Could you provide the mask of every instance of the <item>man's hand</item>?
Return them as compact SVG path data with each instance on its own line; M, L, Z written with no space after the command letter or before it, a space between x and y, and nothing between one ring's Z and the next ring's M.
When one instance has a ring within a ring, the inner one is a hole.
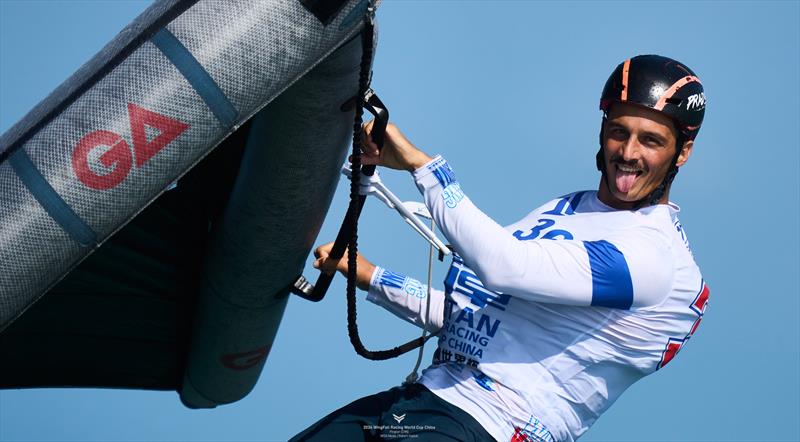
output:
M347 258L349 252L346 250L343 257L337 262L333 259L328 257L334 243L332 242L318 247L314 252L315 257L317 258L313 264L314 267L324 272L329 274L336 270L340 271L346 277L348 268ZM357 267L356 284L358 288L365 291L369 291L370 281L373 273L375 269L375 265L368 261L359 253L357 256Z
M411 172L431 161L432 158L412 144L400 131L394 124L389 123L386 128L384 147L380 152L377 145L372 140L371 134L373 127L374 120L363 124L362 141L363 150L362 159L362 164L367 165L377 165L398 170L405 170Z

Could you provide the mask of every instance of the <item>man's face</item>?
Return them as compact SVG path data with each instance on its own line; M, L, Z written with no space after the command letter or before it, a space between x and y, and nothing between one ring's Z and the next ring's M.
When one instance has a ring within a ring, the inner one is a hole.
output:
M670 117L651 109L623 103L614 103L609 110L603 133L603 155L608 182L608 186L601 182L598 194L599 199L611 207L622 209L632 209L638 200L644 198L660 185L670 168L676 151L676 132ZM676 165L681 166L688 159L693 142L685 143ZM668 197L666 192L661 202L666 202Z

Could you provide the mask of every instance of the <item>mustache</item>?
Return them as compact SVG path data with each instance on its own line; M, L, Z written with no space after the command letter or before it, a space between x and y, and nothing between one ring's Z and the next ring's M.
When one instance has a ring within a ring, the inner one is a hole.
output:
M617 164L637 168L645 172L646 168L643 163L642 165L636 160L625 160L621 155L615 154L609 160L611 165Z

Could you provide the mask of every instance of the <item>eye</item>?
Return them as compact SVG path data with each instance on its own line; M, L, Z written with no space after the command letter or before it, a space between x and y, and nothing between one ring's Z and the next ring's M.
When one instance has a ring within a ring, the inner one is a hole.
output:
M628 131L623 128L616 126L612 127L611 127L609 131L609 135L612 139L617 140L624 140L628 138Z
M659 147L663 145L663 142L659 139L655 137L651 136L645 136L643 141L646 145L654 147Z

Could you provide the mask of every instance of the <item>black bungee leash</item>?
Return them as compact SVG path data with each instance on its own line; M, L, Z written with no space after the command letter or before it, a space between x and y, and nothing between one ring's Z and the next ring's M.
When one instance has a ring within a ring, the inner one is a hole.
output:
M358 94L342 106L342 111L348 111L355 107L353 130L350 184L350 200L348 208L328 258L338 261L343 258L346 249L348 253L347 292L347 318L349 338L356 352L362 357L372 360L384 360L397 357L421 346L432 336L417 338L389 350L371 351L365 348L360 338L357 327L356 296L357 252L358 221L367 195L360 195L359 191L361 175L372 176L376 170L374 165L361 166L361 141L363 109L367 109L375 118L371 134L372 140L380 149L384 148L385 132L389 119L388 109L370 88L372 74L371 67L373 52L374 26L374 5L370 4L365 17L365 24L361 34L362 54L360 69ZM323 299L335 274L321 271L316 283L312 285L304 276L299 276L292 286L291 292L310 301L317 302Z

